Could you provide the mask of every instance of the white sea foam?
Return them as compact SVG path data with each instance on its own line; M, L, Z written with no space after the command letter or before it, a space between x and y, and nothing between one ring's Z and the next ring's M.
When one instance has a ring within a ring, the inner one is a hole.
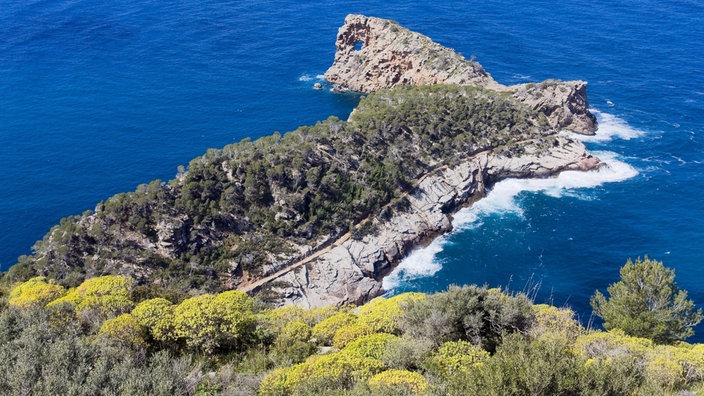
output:
M604 113L596 109L589 109L596 116L598 124L598 129L595 135L589 136L581 135L570 133L570 135L584 142L605 142L610 141L616 138L625 140L629 140L643 135L643 132L628 125L626 121L616 116L606 113Z
M580 194L575 190L595 187L606 183L624 181L637 175L638 171L630 165L618 159L617 154L606 151L595 151L591 152L607 164L597 170L588 172L578 171L569 171L561 172L557 177L541 179L508 179L498 182L487 195L469 208L462 209L454 216L453 227L460 230L470 228L485 215L500 213L514 213L521 216L523 213L515 198L520 192L540 192L553 197L571 196L581 198L586 196Z
M626 162L622 161L616 153L605 151L591 151L594 155L600 158L606 165L596 170L587 172L577 171L566 171L553 178L539 179L507 179L495 184L491 191L481 200L455 214L453 222L454 233L481 226L483 217L494 214L510 214L522 216L523 212L516 198L522 192L542 193L555 197L569 196L581 199L590 199L590 195L582 190L599 186L605 183L620 182L636 176L639 172ZM436 256L448 242L450 234L437 239L425 248L417 249L401 262L397 268L384 280L383 286L386 291L397 287L405 281L433 275L443 267ZM600 124L597 136L603 137L599 141L609 140L613 137L628 139L638 136L642 133L630 127L623 120L607 114L599 113ZM581 134L577 138L584 138Z
M402 261L394 270L391 274L383 279L383 288L386 290L391 290L397 287L405 281L433 275L442 268L441 264L435 259L435 255L441 251L446 242L446 238L442 236L433 241L427 247L415 250Z
M298 79L299 81L306 82L312 81L316 80L321 81L324 79L324 75L320 74L316 75L306 74L302 74Z

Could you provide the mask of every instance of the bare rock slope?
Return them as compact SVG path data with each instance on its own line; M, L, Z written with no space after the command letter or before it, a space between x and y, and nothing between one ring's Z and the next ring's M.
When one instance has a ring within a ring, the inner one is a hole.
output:
M334 64L325 72L325 78L340 88L367 93L400 85L421 85L446 84L473 85L509 93L532 108L545 114L553 127L584 134L593 134L596 130L596 119L588 110L586 91L586 82L549 80L545 82L504 86L495 81L479 63L467 60L460 54L434 42L428 37L399 26L396 22L379 18L351 14L346 17L344 25L338 31Z

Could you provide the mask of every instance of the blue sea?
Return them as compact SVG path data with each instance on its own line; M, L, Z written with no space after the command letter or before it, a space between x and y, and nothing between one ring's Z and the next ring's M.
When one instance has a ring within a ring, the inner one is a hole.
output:
M134 189L140 183L175 177L177 167L211 148L280 131L284 132L334 115L346 119L358 97L311 89L334 59L336 31L348 13L360 13L392 19L480 62L500 83L509 84L553 78L587 80L590 102L601 123L599 133L584 143L612 167L597 174L568 173L552 180L503 182L475 206L455 215L455 231L410 255L385 283L391 294L408 290L439 291L451 284L477 283L529 292L537 301L572 307L586 324L590 319L589 296L618 280L618 270L628 259L648 255L675 269L678 283L701 307L704 303L704 2L655 0L560 2L539 0L467 2L405 1L176 1L0 0L0 265L5 270L64 216L82 213L113 194ZM704 341L703 325L692 340Z

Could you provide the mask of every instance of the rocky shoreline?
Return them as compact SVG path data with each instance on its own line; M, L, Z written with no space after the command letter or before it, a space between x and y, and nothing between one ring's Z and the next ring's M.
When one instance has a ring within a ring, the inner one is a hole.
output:
M308 263L277 278L285 286L273 288L281 304L293 304L310 307L353 303L361 304L383 293L382 280L412 250L451 230L451 215L485 195L486 188L500 180L508 178L548 177L565 170L593 170L602 165L598 158L591 156L579 141L560 135L550 152L542 152L530 143L526 143L526 155L510 156L489 152L479 153L460 165L427 176L408 198L408 209L384 221L374 220L378 232L358 240L349 239ZM402 27L390 20L350 14L338 31L334 64L325 72L325 78L339 90L352 90L366 93L402 85L458 84L478 86L507 94L546 116L551 127L588 135L593 135L597 128L596 119L588 110L585 81L550 81L506 86L498 83L476 62L467 60L460 54L433 42L430 38Z

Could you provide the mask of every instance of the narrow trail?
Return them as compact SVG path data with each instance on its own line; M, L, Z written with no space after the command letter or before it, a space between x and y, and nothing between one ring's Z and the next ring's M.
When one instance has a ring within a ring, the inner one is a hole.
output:
M274 280L304 265L314 261L321 256L329 252L334 248L345 242L351 238L353 231L348 231L336 240L324 244L326 246L303 258L288 265L284 268L270 275L248 284L242 286L237 289L244 292L249 293ZM387 203L384 207L387 207L400 201L415 191L418 186L428 177L448 168L448 165L441 165L435 167L416 180L412 187L406 191L400 196ZM470 156L467 160L472 160L492 150L483 150ZM533 138L515 142L518 144L528 144L534 142L540 138ZM354 225L354 229L357 229L366 219L364 219ZM480 181L483 187L483 176Z
M350 239L352 235L352 231L348 231L339 238L330 243L325 247L300 260L296 261L275 273L238 288L237 290L249 293L270 282L302 266L315 260L322 255L328 253L335 247L340 245ZM399 197L390 201L384 207L391 205L407 197L410 193L414 192L419 185L428 177L439 171L448 168L446 164L433 169L425 174L415 182L412 188L405 192ZM355 229L359 227L361 223L368 219L365 219L354 225Z
M347 232L328 246L300 260L295 262L273 274L237 289L239 290L248 293L257 289L267 283L280 277L285 274L310 262L313 261L322 255L331 251L333 248L346 241L350 238L352 234L351 232Z

